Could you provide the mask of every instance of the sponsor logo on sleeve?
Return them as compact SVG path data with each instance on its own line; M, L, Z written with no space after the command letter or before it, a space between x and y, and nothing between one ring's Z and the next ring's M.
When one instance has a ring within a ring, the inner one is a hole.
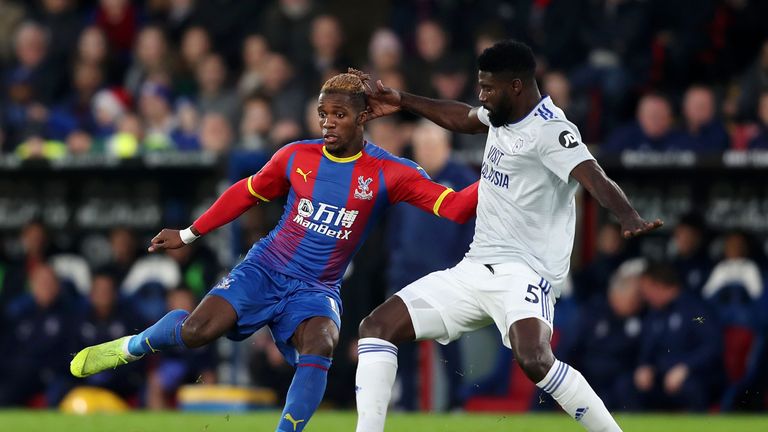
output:
M573 148L579 146L579 141L573 133L569 131L562 131L559 136L559 144L565 148Z

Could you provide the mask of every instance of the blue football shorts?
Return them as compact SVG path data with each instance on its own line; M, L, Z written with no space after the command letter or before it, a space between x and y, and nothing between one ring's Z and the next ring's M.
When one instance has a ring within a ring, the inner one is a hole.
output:
M298 360L298 353L290 340L300 323L314 317L327 317L333 320L339 330L341 326L340 318L342 311L341 301L338 290L329 288L319 283L310 283L276 272L254 262L243 261L213 287L208 294L218 296L229 302L237 313L237 324L226 334L229 339L239 341L245 339L264 326L268 326L276 344L288 363L295 366Z

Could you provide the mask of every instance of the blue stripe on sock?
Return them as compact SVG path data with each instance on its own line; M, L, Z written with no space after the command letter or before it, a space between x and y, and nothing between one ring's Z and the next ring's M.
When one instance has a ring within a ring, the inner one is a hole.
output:
M554 374L550 380L542 389L544 391L548 393L550 393L550 389L557 380L564 367L564 363L558 361L558 363L555 374Z
M397 355L398 351L396 347L383 345L371 344L363 344L358 346L358 351L359 353L365 350L389 351L396 355Z
M361 344L357 346L358 348L369 347L377 347L393 349L393 350L397 351L397 347L390 345L370 344Z
M373 345L362 345L357 348L359 349L383 349L390 350L396 352L397 352L397 348L385 346Z
M382 352L392 354L393 356L397 356L397 352L394 352L390 350L374 349L366 349L364 350L358 350L358 354L362 354L376 352Z
M569 368L569 367L566 363L563 372L562 372L558 381L555 385L554 388L551 389L550 394L554 393L559 387L562 383L567 375Z

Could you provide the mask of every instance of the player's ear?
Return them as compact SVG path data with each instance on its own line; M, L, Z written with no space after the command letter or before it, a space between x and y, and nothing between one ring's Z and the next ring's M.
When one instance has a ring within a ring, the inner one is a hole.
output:
M357 124L359 125L363 125L368 119L368 107L365 108L367 109L362 110L358 116L358 119Z

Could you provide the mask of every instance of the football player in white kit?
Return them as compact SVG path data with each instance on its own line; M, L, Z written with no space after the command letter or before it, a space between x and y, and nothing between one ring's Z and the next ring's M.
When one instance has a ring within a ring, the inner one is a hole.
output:
M357 432L382 432L397 368L397 343L433 339L445 344L471 331L494 323L525 374L540 388L552 395L565 411L590 431L617 431L621 430L592 388L578 371L555 358L550 346L554 303L568 272L575 231L575 196L579 183L619 219L625 237L635 236L662 226L660 219L650 223L639 216L619 187L607 177L582 141L579 131L547 96L541 97L535 78L535 59L530 47L515 41L502 41L485 50L478 58L479 99L483 107L472 107L461 102L430 99L384 87L381 81L367 84L370 119L390 114L402 109L416 113L451 131L466 133L488 133L481 172L475 235L466 257L453 268L432 273L400 290L360 323L359 358L356 380L358 418Z

